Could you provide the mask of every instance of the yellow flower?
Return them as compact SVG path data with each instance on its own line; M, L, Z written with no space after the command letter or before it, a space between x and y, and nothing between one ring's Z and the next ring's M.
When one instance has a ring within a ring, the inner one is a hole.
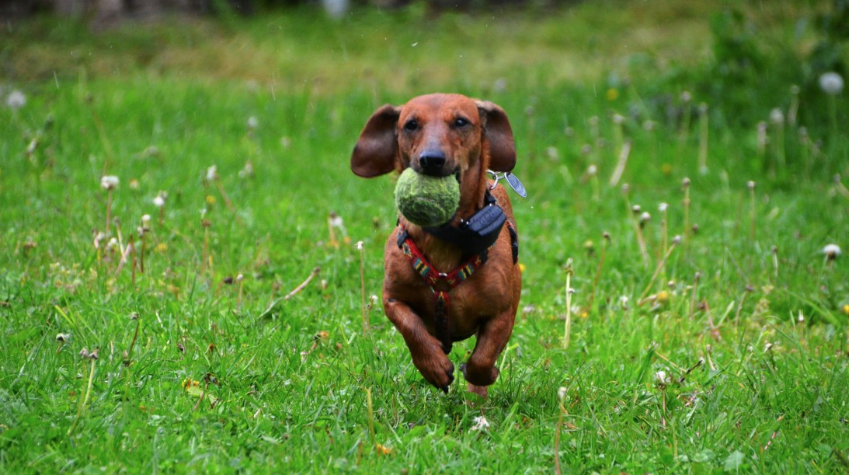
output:
M159 253L163 253L167 251L168 247L167 244L163 243L159 243L155 248L155 252Z
M619 95L619 91L615 88L609 88L606 92L606 97L608 101L613 101L617 99Z
M666 163L664 163L661 168L662 173L665 175L670 175L672 172L672 167L670 164Z
M526 267L523 263L519 263L519 266L520 272L524 273Z
M843 313L845 313L848 317L849 315L849 304L845 304L842 308Z
M216 200L216 198L215 197L211 195L207 195L206 198L206 203L210 205L211 205L215 204Z
M661 290L663 291L658 292L656 296L656 301L661 304L662 304L666 303L669 299L669 292L665 290Z
M378 443L377 445L376 443L376 452L380 455L388 455L392 453L392 449L384 446Z

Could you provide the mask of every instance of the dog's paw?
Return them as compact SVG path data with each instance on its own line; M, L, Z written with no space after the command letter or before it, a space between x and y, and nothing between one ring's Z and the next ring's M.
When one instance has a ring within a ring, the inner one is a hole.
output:
M466 380L474 386L489 386L495 382L499 374L499 370L495 366L482 367L478 367L468 363L463 363L460 368Z
M468 391L484 399L487 397L487 386L478 386L468 382Z
M454 365L442 351L440 346L437 343L436 350L418 358L414 357L413 362L419 371L429 383L430 383L447 394L450 385L454 380Z

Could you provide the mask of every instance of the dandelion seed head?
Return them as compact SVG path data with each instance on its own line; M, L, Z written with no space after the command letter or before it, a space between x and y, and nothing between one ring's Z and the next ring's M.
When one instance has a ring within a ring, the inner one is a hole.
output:
M774 108L770 113L769 119L773 124L780 125L784 124L784 114L780 108Z
M473 426L471 427L471 431L479 431L483 430L488 429L490 425L485 416L477 416L473 418Z
M841 248L837 244L828 244L824 246L821 252L826 255L830 259L834 259L842 254Z
M665 213L666 212L668 208L668 204L664 202L661 202L658 208L661 213Z
M588 176L596 176L598 171L597 168L597 166L593 164L592 164L587 168L587 172Z
M819 77L819 84L821 88L826 94L833 95L837 95L842 91L844 84L843 78L837 72L826 72Z
M112 190L116 188L119 184L120 179L116 176L107 175L101 177L100 185L104 189L108 190Z
M206 174L205 176L207 181L214 181L218 179L217 167L216 165L212 165L206 170Z
M162 191L160 191L157 196L153 199L153 203L156 207L161 208L163 207L166 201L168 196L166 192Z
M666 386L670 381L668 376L666 372L661 369L654 374L655 383L661 388Z
M558 399L562 401L566 396L567 394L567 388L565 387L560 387L558 390L557 395L558 393Z
M6 97L6 103L8 107L16 111L26 105L27 99L25 94L19 90L14 90Z
M256 129L257 128L259 124L258 119L254 116L250 116L247 120L247 127L252 130Z

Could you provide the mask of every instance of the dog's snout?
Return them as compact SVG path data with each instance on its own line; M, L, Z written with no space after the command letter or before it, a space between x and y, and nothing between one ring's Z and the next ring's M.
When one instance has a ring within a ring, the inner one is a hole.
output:
M430 175L440 175L446 162L445 154L441 151L437 150L426 150L419 155L419 163L422 169L423 173Z

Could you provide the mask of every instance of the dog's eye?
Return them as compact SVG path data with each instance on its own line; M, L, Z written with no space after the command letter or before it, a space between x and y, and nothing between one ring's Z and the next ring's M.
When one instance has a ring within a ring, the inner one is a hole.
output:
M461 117L462 118L459 118L455 119L454 124L455 127L463 127L468 126L470 122L466 119Z
M411 132L417 130L419 126L418 122L414 119L411 119L404 124L404 129Z

